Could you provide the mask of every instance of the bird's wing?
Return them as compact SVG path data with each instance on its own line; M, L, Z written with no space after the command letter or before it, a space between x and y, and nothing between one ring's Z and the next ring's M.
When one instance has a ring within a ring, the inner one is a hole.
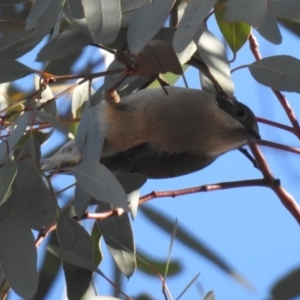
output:
M152 145L145 143L123 152L118 153L108 157L101 158L100 162L103 164L113 172L118 173L130 173L135 172L144 174L151 178L163 178L179 176L199 170L205 167L214 161L216 158L207 157L202 154L196 155L185 152L181 153L158 152Z

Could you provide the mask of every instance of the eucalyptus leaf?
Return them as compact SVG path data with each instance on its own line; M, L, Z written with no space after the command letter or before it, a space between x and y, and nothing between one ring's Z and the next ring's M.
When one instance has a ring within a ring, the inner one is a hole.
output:
M30 74L34 73L34 70L17 61L16 60L4 57L0 57L0 66L1 64L0 73L0 83L9 82L26 76Z
M91 300L121 300L123 299L109 296L96 296L88 299Z
M74 118L76 117L80 117L81 115L78 111L88 99L89 99L90 95L94 94L94 91L92 87L90 87L89 81L87 81L74 88L72 95L72 106L71 110ZM81 79L80 79L76 82L78 83Z
M146 182L147 180L147 176L143 174L139 173L124 173L122 174L116 174L116 177L119 182L122 186L126 193L127 194L128 194L138 189L143 186Z
M285 299L295 299L299 298L300 294L299 279L300 281L300 269L299 267L297 268L292 270L286 274L285 274L275 282L276 283L272 286L271 291L272 299L276 300Z
M28 124L32 115L33 114L29 111L26 111L20 115L15 121L14 129L10 135L7 139L7 141L9 145L9 149L12 150L17 144L21 138L24 134Z
M217 5L215 5L215 17L217 21L219 27L226 41L231 49L233 53L237 53L239 49L241 49L248 39L248 37L251 31L251 27L245 22L240 21L238 22L225 22L223 16L224 16L225 8L226 7L222 6L227 1L225 0L221 0L223 1L218 1Z
M224 20L228 22L244 21L255 28L259 27L262 24L264 16L265 16L268 4L268 0L242 0L244 1L236 0L228 0L226 6L226 10L224 14Z
M282 41L282 37L279 28L273 9L271 0L268 0L268 4L266 10L265 17L264 15L263 21L257 29L258 32L265 38L269 41L275 44L280 44Z
M74 207L76 215L80 219L85 212L92 199L91 195L86 192L77 182L75 186L74 203Z
M153 0L151 4L147 5L136 11L129 25L128 34L128 47L132 53L136 54L151 40L152 40L162 27L175 1L176 0L166 0L162 1L158 0Z
M119 0L109 0L111 1L103 0L82 0L82 3L84 11L84 15L86 19L88 29L89 29L92 38L95 43L106 44L112 42L116 37L120 28L121 20L121 8ZM99 12L96 15L95 11Z
M136 10L152 2L150 1L152 0L123 0L121 1L121 5L122 13L123 13L131 11Z
M9 156L6 156L4 160L2 162L1 160L0 169L0 180L1 184L0 185L0 206L5 202L11 193L11 187L17 173L18 169L16 162L12 161Z
M27 22L25 30L30 30L36 27L37 24L39 19L47 9L52 0L37 0L34 2L29 15L27 18Z
M300 21L300 1L298 0L288 0L290 1L282 0L272 0L272 4L275 15L278 17L284 18L297 21Z
M105 123L103 117L103 113L104 107L102 103L92 106L90 106L90 102L88 101L85 106L77 132L75 139L75 142L78 149L82 156L83 160L100 160L101 153L104 141L105 135Z
M61 213L57 225L57 235L61 248L56 249L55 252L61 259L65 261L63 265L67 286L68 299L81 299L81 297L87 290L91 281L93 271L94 272L98 272L97 266L93 263L94 247L92 240L84 228L77 222Z
M88 160L83 162L77 166L72 168L72 171L78 183L86 192L99 201L103 201L108 203L112 203L115 207L119 207L124 209L124 210L128 211L128 205L125 191L115 177L107 168L102 165L97 161Z
M31 299L37 290L38 283L37 260L37 256L34 238L27 219L25 208L20 196L22 191L13 183L12 189L12 193L8 200L0 207L0 218L1 222L0 239L1 240L0 247L1 266L13 290L22 297L26 299Z
M299 74L300 66L300 60L297 59L291 56L283 55L278 55L265 58L257 61L249 65L248 67L251 74L256 80L262 84L278 90L291 92L295 92L300 93L300 78Z
M229 63L226 56L226 52L223 43L216 38L212 33L207 30L205 30L202 34L197 44L198 52L205 63L208 67L211 74L215 79L221 87L225 93L229 95L233 95L234 91L234 84L231 78ZM205 84L202 80L202 88L210 92L216 93L215 87L209 84Z
M96 221L99 228L104 238L106 244L109 251L113 257L117 265L127 278L131 277L134 272L136 267L135 248L134 239L132 230L129 218L127 214L123 214L120 216L111 216L100 221ZM106 203L102 203L97 206L96 212L104 212L111 209L110 205Z
M19 195L25 206L29 223L32 228L39 230L55 221L56 207L55 203L54 203L52 194L45 184L38 168L38 164L40 155L40 145L34 141L34 137L30 136L21 150L19 154L18 169L18 173L15 180L18 189L23 192Z
M60 33L55 39L44 45L40 51L37 56L37 61L49 61L59 59L77 51L78 51L92 43L92 39L86 35L77 27L72 27Z
M215 295L213 291L210 291L205 295L204 300L215 300L216 299Z
M91 261L83 257L77 253L75 251L62 249L52 245L47 247L49 251L66 262L73 265L86 270L93 272L100 273L100 272L96 265Z
M213 7L217 0L190 0L185 10L182 18L179 23L179 25L175 34L173 44L175 52L179 53L183 51L191 42L196 34L202 22L209 12Z
M37 44L41 42L44 37L49 33L55 24L57 20L58 15L61 10L61 0L52 0L48 6L46 11L41 15L34 31L32 32L23 31L19 32L24 36L21 36L17 39L15 38L14 33L10 33L14 36L10 39L9 38L10 34L7 34L8 38L5 44L0 42L0 55L6 56L10 58L15 58L19 57L23 55L34 48Z
M60 122L57 120L55 116L54 117L52 113L50 113L37 110L34 110L33 112L35 116L42 120L51 124L58 130L62 133L65 134L67 134L67 130L65 126Z

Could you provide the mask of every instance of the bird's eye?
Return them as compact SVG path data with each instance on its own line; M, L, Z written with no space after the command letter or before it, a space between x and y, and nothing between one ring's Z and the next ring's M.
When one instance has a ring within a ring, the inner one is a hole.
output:
M247 114L246 110L241 108L237 108L235 111L235 113L237 117L243 119L245 118Z

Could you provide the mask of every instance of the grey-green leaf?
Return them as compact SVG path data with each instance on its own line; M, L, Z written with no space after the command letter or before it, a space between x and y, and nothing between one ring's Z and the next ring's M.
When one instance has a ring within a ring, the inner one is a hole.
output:
M90 105L90 101L88 101L85 106L77 132L75 139L76 146L77 146L82 156L83 160L87 159L90 160L99 160L100 158L105 136L105 124L103 120L103 104L99 103L91 107Z
M20 196L21 192L14 183L12 187L13 192L9 198L0 208L0 224L1 228L0 233L0 256L2 268L13 290L22 297L26 299L31 299L36 292L38 283L37 261L37 257L34 238L27 219L25 208Z
M294 92L300 93L300 60L297 59L291 56L281 55L276 56L268 57L250 64L248 67L253 77L260 83L270 87L276 89L283 91Z
M39 118L42 120L51 124L58 130L62 133L65 134L67 133L67 130L65 126L55 118L52 114L45 112L37 110L36 109L33 113Z
M136 266L135 251L135 247L132 229L129 218L127 214L123 214L120 216L111 216L107 218L100 221L96 221L104 238L106 244L117 265L127 278L131 276L135 270ZM109 204L105 203L102 203L97 206L97 212L104 212L111 209Z
M52 0L37 0L34 2L29 15L26 22L27 22L25 30L30 30L35 28L39 19L46 10Z
M92 198L77 182L75 187L74 202L74 207L76 215L79 218L83 217L82 216L85 212Z
M151 4L147 5L136 11L129 25L128 34L128 47L132 53L136 54L151 40L152 40L161 28L169 13L175 1L176 0L162 0L164 1L157 0L153 0Z
M215 7L215 17L217 21L219 27L226 41L231 49L233 53L237 53L238 50L241 49L248 39L249 35L251 31L251 27L245 22L240 21L238 22L225 22L223 16L224 16L225 8L223 5L226 1L227 0L221 0L223 1L218 1L217 5Z
M83 269L85 269L89 271L98 273L100 272L96 265L90 260L83 257L77 253L75 251L62 249L55 246L47 246L48 250L52 253L66 262L73 265Z
M145 174L135 173L131 173L125 174L127 173L123 174L117 174L116 177L124 189L126 193L127 194L128 194L138 189L143 185L144 185L147 180L147 176L143 175Z
M95 43L103 44L107 44L112 42L116 37L120 28L121 20L121 11L120 0L109 0L111 1L103 0L81 0L82 3L87 24L89 30L92 38Z
M80 50L88 45L92 43L92 39L86 35L77 27L73 27L66 30L61 33L54 39L50 42L44 45L40 51L37 56L37 61L50 61L55 59L59 59Z
M26 53L32 49L50 32L54 25L57 19L58 14L61 10L61 0L52 0L48 6L46 11L42 15L39 19L38 24L33 32L22 31L18 32L19 37L16 40L14 32L5 35L4 38L7 42L3 43L1 36L0 49L0 54L12 58L16 58L21 56ZM9 36L12 35L12 37Z
M208 67L211 74L216 80L219 84L225 93L229 95L233 95L234 91L234 84L231 78L229 63L226 56L226 52L223 43L216 38L212 33L207 30L205 30L202 34L198 42L194 41L197 43L197 48L198 52L205 63ZM201 75L202 88L210 92L216 93L215 87L209 84L210 80L207 85L206 82Z
M40 146L35 143L33 136L30 136L21 150L19 156L20 159L18 163L18 173L15 180L18 188L21 192L20 197L22 199L26 209L28 218L31 228L38 230L54 222L55 220L56 206L50 191L45 184L38 168L37 159L39 160L40 152Z
M24 134L27 127L29 121L32 115L33 114L29 111L26 111L15 120L14 129L10 135L6 140L8 144L9 150L10 152L15 147L21 138Z
M267 4L268 0L242 0L244 1L236 0L229 0L226 5L226 10L224 14L224 20L228 22L244 21L246 22L255 28L259 27L263 21L266 11L268 3Z
M210 291L205 295L204 300L215 300L215 298L216 300L215 295L213 291Z
M68 299L81 299L82 296L87 290L91 281L93 271L97 272L98 270L96 266L93 262L94 250L94 246L90 237L84 228L77 222L61 213L57 225L57 234L61 248L60 250L61 254L60 257L65 261L63 265L67 286ZM70 251L67 258L65 257L66 251Z
M128 206L126 194L124 190L116 178L107 168L102 165L97 161L88 160L83 162L77 166L72 168L72 171L78 183L88 193L94 198L100 201L111 203L116 207L122 208L128 212Z
M217 0L190 0L184 12L184 14L180 22L176 32L174 38L173 44L175 52L179 53L183 51L191 42L196 34L202 22L209 12L213 7Z
M276 20L272 5L271 0L268 0L268 4L266 10L263 20L263 21L257 29L258 32L266 39L271 42L275 44L279 44L282 42L282 38L278 25L277 20Z
M12 161L9 156L6 156L4 160L2 162L1 160L0 169L0 183L1 181L0 188L0 205L2 205L7 199L11 193L11 186L14 180L17 173L17 166L16 162Z
M291 20L300 21L300 1L298 0L288 0L290 1L282 0L272 0L272 3L275 15L276 15L276 17L286 18Z
M261 35L265 38L273 43L278 44L281 42L281 36L276 19L274 13L271 0L229 0L226 6L226 10L224 16L224 20L229 22L244 21L258 30Z
M94 95L94 91L92 87L90 88L90 86L89 81L87 81L74 88L72 95L72 108L71 110L74 118L79 116L77 112L89 98L89 89L90 91L92 96L93 93Z
M16 60L5 57L0 57L0 67L1 65L0 72L0 83L9 82L26 76L34 72L34 70L17 61Z

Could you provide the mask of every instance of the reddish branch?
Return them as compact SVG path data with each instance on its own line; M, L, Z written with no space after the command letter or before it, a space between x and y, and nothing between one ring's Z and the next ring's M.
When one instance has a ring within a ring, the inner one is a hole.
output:
M300 226L300 207L292 196L281 186L279 181L275 179L262 153L256 144L251 144L250 147L260 169L266 181L271 182L278 183L269 186L275 193L279 198L282 203L294 217ZM289 104L287 100L279 91L272 89L285 111L293 127L293 131L297 136L300 140L300 128L294 112ZM256 60L260 60L262 58L259 52L258 44L256 39L252 33L251 33L249 37L250 48ZM297 149L275 143L273 143L274 148L279 148L290 151L293 149L294 153ZM262 144L267 141L261 141L260 144ZM269 146L273 142L267 142Z
M294 128L277 122L275 122L271 120L265 119L260 117L256 117L257 121L261 123L262 123L275 127L285 130L292 133L295 133Z

